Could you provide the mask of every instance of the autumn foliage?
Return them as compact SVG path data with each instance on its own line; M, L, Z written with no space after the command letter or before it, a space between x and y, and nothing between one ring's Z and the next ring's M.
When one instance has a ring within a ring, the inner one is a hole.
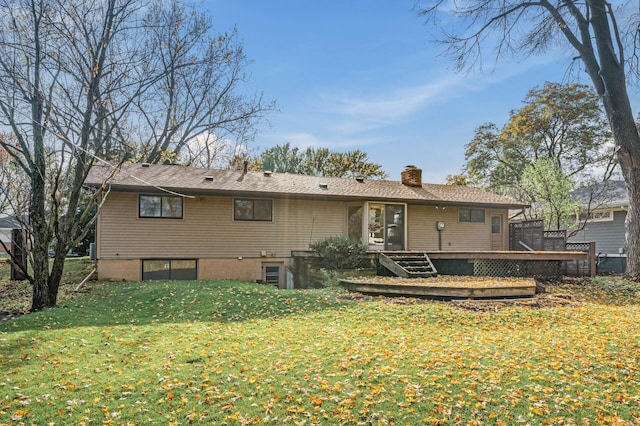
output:
M569 306L537 308L510 305L495 311L469 311L449 303L409 299L343 298L331 291L279 291L270 287L231 282L147 282L93 284L92 292L56 308L0 323L0 424L217 424L240 425L261 424L412 425L416 424L511 425L619 425L640 423L640 340L640 310L637 284L629 283L615 301L589 295L610 292L603 286L593 293L586 284L547 289L552 292L570 292L576 303Z

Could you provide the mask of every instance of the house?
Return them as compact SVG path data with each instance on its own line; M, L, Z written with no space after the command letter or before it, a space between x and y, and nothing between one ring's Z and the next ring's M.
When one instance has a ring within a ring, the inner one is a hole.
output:
M582 213L575 221L585 226L567 240L574 243L594 241L596 245L595 249L598 257L597 268L599 273L613 272L622 273L626 270L625 233L625 222L629 201L625 181L606 181L573 191L571 196L580 201Z
M422 170L411 165L402 172L401 181L334 178L239 170L212 170L173 165L123 164L107 184L110 189L99 214L96 233L96 252L99 278L113 280L178 279L234 279L269 282L285 288L285 272L297 252L308 251L310 243L331 236L342 236L361 241L372 251L412 250L417 251L506 250L508 246L507 224L509 208L522 208L522 203L472 187L422 184ZM99 188L113 169L109 166L94 166L85 182L88 187Z
M15 218L6 216L0 218L0 239L4 245L8 250L11 250L12 242L12 231L15 229L20 229L20 225L16 222ZM2 245L0 245L0 252L3 252Z

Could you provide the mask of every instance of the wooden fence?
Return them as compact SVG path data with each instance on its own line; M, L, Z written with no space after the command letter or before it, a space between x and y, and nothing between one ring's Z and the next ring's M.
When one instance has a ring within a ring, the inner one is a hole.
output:
M563 262L561 271L564 275L575 276L594 276L596 273L596 264L595 243L590 242L582 243L566 243L566 230L562 230L544 231L544 221L542 219L510 223L509 226L509 249L517 251L523 250L544 251L577 251L587 253L586 259L582 260L572 260Z

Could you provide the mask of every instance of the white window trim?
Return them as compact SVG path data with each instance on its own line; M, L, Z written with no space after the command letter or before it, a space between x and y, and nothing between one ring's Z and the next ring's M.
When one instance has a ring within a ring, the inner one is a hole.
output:
M363 244L371 250L373 245L369 242L369 211L370 205L382 204L383 205L399 205L403 206L404 210L403 226L404 238L404 250L406 250L408 246L408 218L409 214L408 209L408 204L400 202L374 201L368 201L364 203L363 220ZM384 243L382 245L384 248Z
M614 209L598 209L590 212L590 217L586 221L587 223L600 222L609 222L614 220ZM580 216L579 212L576 217L576 220L578 223L584 220ZM605 212L609 214L606 218L601 216Z

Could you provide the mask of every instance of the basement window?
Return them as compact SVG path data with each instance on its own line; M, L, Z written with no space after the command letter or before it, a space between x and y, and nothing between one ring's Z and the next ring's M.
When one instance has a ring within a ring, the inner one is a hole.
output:
M197 280L197 261L193 259L148 259L146 260L142 260L142 280Z

